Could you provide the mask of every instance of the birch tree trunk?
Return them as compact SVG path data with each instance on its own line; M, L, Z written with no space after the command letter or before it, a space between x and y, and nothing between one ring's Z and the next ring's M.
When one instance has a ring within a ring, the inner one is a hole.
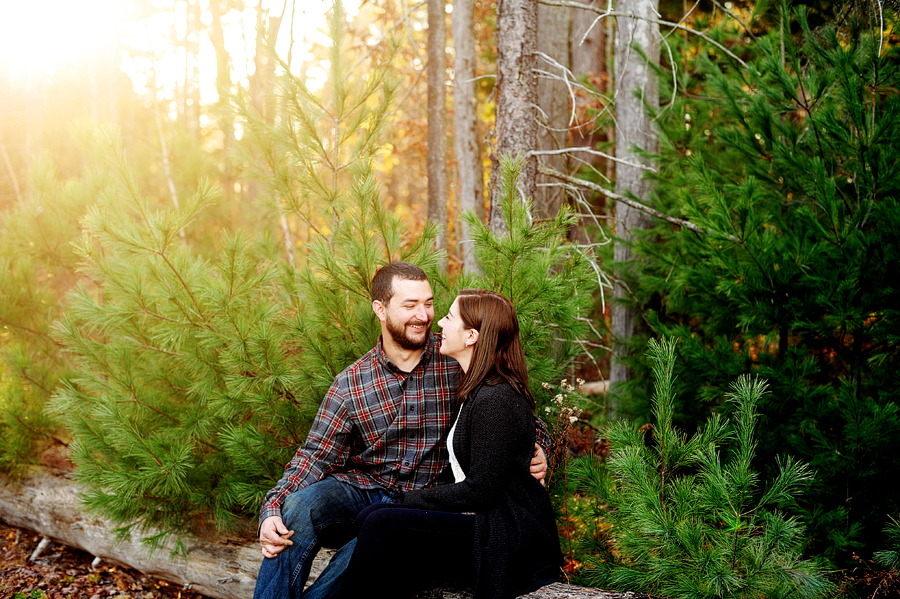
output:
M452 15L452 31L455 54L454 61L454 145L458 174L459 211L471 210L477 213L483 213L483 176L477 130L475 73L476 47L474 36L474 0L457 0ZM469 228L462 220L458 218L457 229L458 253L465 270L471 272L477 270Z
M427 138L428 208L428 218L439 226L439 233L434 243L438 249L446 249L447 237L447 203L446 146L444 117L446 110L445 72L446 59L445 0L428 0L428 33L427 37L428 49L427 78L427 119L428 123Z
M618 17L615 57L616 97L616 156L619 160L616 166L616 193L622 195L630 193L645 203L652 184L644 176L644 170L638 166L642 161L637 149L656 153L658 145L657 133L645 107L658 108L658 87L649 60L659 64L659 27L647 19L658 19L658 0L620 0L617 4L617 12L631 14L635 17ZM614 398L616 386L631 380L631 372L624 360L628 355L628 342L640 328L638 308L621 304L629 297L626 285L628 264L624 264L619 274L620 280L615 287L611 326L614 345L610 374L611 391ZM614 260L621 264L632 260L631 242L638 230L650 228L651 218L644 213L619 202L615 207L615 232L617 239L614 251ZM618 416L616 406L611 403L608 416L611 420ZM646 54L647 60L642 56L638 48Z
M534 107L537 102L537 81L535 71L535 53L537 38L537 0L499 0L497 12L497 59L495 147L491 157L490 195L491 199L489 226L496 233L505 235L506 227L500 212L499 199L499 156L506 154L513 156L526 154L537 147L537 124ZM524 198L535 198L537 169L536 160L533 156L526 159L517 185L520 195Z

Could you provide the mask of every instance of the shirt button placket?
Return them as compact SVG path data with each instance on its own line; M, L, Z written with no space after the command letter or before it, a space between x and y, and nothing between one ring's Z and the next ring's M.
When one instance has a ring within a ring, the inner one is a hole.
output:
M404 469L411 470L416 462L416 458L420 441L419 437L420 427L419 419L417 417L417 405L419 393L419 388L418 381L412 376L405 381L404 400L407 405L407 414L405 430L405 439L406 451L402 462Z

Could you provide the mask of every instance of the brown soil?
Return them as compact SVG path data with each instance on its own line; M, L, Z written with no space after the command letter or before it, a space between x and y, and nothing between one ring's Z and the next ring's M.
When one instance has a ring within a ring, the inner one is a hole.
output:
M852 586L857 596L862 599L895 599L900 596L900 576L890 571L882 570L874 570L867 568L858 568L846 574L846 578L843 582L843 587Z
M204 599L203 595L174 584L147 576L137 571L100 562L95 569L90 568L94 557L85 552L56 543L48 545L38 558L32 562L28 559L39 543L41 537L30 531L10 526L0 520L0 597L14 599Z

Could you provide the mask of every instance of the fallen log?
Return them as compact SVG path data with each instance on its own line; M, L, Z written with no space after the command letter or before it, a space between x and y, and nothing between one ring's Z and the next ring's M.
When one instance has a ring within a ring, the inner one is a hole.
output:
M177 584L216 599L248 599L252 597L259 565L262 558L256 539L202 539L187 537L183 540L189 559L170 559L174 540L151 556L136 537L117 542L112 532L115 527L109 520L85 514L80 508L77 483L68 475L59 476L43 472L36 472L15 481L0 474L0 519L11 525L35 531L46 538L87 552L104 562L137 570L145 574ZM519 599L641 599L649 596L639 593L606 591L562 583L553 583ZM419 595L420 599L472 599L471 592L449 589L432 589ZM322 549L313 564L309 581L314 581L334 552Z
M150 556L136 536L117 543L112 531L115 527L109 520L84 514L80 507L77 483L65 476L57 476L42 472L36 472L16 481L0 475L0 519L11 525L32 530L51 540L83 550L108 563L135 569L145 574L177 584L216 599L247 599L252 597L257 573L262 558L257 540L212 539L183 538L189 559L170 559L174 540ZM322 550L314 563L310 579L315 578L330 558L331 551Z

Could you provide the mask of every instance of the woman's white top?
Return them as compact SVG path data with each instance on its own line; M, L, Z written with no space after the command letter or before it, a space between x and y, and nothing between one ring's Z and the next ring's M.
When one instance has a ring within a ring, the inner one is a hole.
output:
M454 482L458 483L463 481L466 477L464 472L454 452L453 445L453 439L455 431L459 419L458 415L457 418L449 432L447 441L450 463L454 477Z

